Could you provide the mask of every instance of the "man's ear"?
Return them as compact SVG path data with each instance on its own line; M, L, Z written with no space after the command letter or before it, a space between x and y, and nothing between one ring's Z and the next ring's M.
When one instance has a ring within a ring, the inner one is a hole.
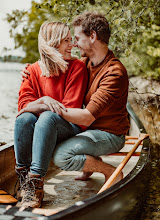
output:
M92 31L91 35L90 36L91 43L94 43L97 38L97 35L95 31Z

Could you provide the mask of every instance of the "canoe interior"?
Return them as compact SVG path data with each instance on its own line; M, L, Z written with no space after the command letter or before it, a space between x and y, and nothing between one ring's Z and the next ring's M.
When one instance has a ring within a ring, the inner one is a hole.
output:
M63 210L75 204L76 202L85 200L95 195L100 189L104 183L104 178L103 174L95 173L91 176L90 180L86 181L75 181L74 178L77 175L81 173L76 171L68 172L62 171L58 168L54 166L51 160L49 169L45 179L45 184L44 189L45 193L42 208L49 209L53 209L57 211ZM13 146L4 146L0 148L0 185L2 189L3 189L12 195L14 195L14 188L17 178L14 169L15 163ZM119 156L112 155L108 156L103 156L102 159L107 163L111 164L116 167L120 164L124 157L125 156ZM124 178L131 172L137 163L139 156L133 156L123 170ZM131 127L129 133L130 136L138 136L140 132L137 126L131 117L130 120ZM128 152L133 146L133 144L126 144L121 151ZM136 151L140 152L142 148L140 145ZM134 139L129 141L135 141ZM18 202L16 206L19 206Z

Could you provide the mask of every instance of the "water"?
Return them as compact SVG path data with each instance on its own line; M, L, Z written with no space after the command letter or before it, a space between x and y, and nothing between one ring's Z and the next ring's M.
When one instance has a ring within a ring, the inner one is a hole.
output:
M23 64L15 63L4 63L0 62L0 143L8 143L13 142L13 136L14 122L16 117L17 111L18 92L21 83L20 76L20 71L24 65Z
M160 177L159 173L160 169L160 146L156 144L155 143L152 147L151 152L151 162L152 170L151 175L150 188L148 194L147 200L145 204L144 205L143 211L140 220L150 220L150 219L154 220L160 219Z
M149 106L149 111L143 108L143 105L139 105L133 101L132 106L144 125L147 131L150 135L153 145L151 149L151 161L152 169L150 187L148 194L147 200L143 207L141 215L140 220L160 219L160 177L159 173L160 167L160 146L157 144L160 143L160 116L155 106ZM23 64L15 63L0 63L0 84L1 82L0 91L0 143L8 143L13 142L14 121L17 113L17 109L18 93L21 82L20 77L20 71L24 66Z
M160 115L158 112L157 107L152 105L153 104L148 104L146 109L143 104L137 104L137 100L132 99L131 103L134 110L139 117L143 124L147 132L150 136L151 142L152 140L151 155L151 180L146 202L141 210L140 216L142 216L140 218L135 220L156 220L160 219L160 174L159 176L160 168L160 144L159 146L160 140Z

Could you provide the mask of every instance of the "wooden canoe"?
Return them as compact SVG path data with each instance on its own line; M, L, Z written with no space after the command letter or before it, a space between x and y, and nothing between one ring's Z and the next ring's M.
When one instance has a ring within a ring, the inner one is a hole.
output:
M137 216L145 200L149 184L150 172L150 146L149 137L143 141L143 142L137 149L126 165L123 169L124 178L120 181L97 195L104 183L104 177L102 174L94 173L88 181L75 181L74 178L79 172L69 172L62 171L51 163L45 179L45 187L44 185L45 194L42 208L38 209L27 209L23 210L19 207L19 203L14 202L2 203L0 205L0 219L17 219L66 220L74 219L77 220L105 220L107 219L112 220L137 219ZM9 194L14 196L14 187L17 178L14 169L15 163L13 145L9 145L0 146L0 189ZM128 136L126 136L126 143L123 149L119 153L111 155L103 155L102 160L117 167L121 163L125 156L133 147L140 133L146 133L145 129L129 104L127 106L129 114L130 124L130 130Z

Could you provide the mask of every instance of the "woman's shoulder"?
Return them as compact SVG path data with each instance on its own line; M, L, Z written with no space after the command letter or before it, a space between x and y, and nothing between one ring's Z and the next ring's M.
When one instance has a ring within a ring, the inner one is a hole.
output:
M38 61L36 61L36 62L28 66L27 70L31 73L30 74L36 75L40 75L41 73L41 71L40 67L38 63Z
M27 68L27 70L31 69L32 70L37 70L38 68L38 71L40 67L39 66L38 61L34 62L36 63L30 64Z
M72 57L72 60L69 61L70 64L74 66L74 65L78 66L76 65L80 66L85 67L85 66L84 62L79 59L76 57Z

